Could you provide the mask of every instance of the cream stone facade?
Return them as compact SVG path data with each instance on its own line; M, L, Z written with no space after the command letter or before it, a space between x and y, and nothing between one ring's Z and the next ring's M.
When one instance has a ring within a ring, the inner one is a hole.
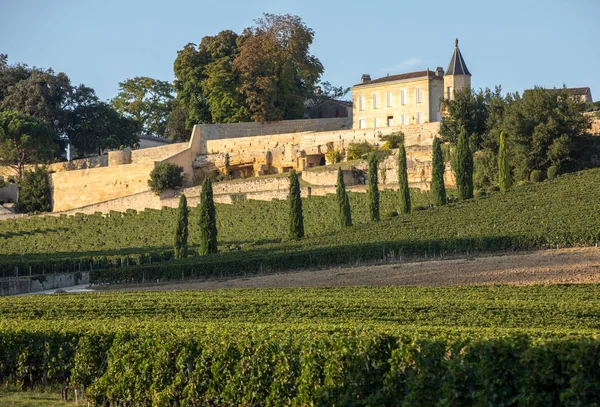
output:
M410 125L441 121L442 99L453 99L455 92L471 86L471 75L458 47L458 40L455 41L455 48L446 72L440 66L434 71L427 70L389 76L372 80L369 74L363 74L361 83L352 87L353 105L353 129L379 128Z

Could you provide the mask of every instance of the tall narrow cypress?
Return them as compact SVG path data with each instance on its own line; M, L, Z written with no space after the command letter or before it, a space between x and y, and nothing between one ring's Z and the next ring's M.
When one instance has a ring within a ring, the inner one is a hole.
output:
M304 230L302 205L300 185L296 171L293 168L290 172L290 187L289 191L290 213L290 237L295 238L300 238L304 237Z
M339 210L339 222L341 227L352 226L351 209L348 195L347 193L341 168L338 168L337 181L337 185L336 192Z
M368 172L368 192L369 210L371 222L372 221L376 222L380 220L379 202L378 179L378 161L376 155L372 152L369 157L368 164L369 167Z
M432 177L431 188L434 204L437 206L445 205L447 201L444 178L445 167L443 155L439 141L437 137L433 139L432 152Z
M217 240L216 213L213 198L212 183L209 177L206 177L203 182L201 194L200 213L199 223L200 235L200 240L199 255L205 255L215 253L217 252Z
M410 192L408 184L407 165L406 151L403 143L399 145L398 162L398 178L399 186L400 208L400 213L404 213L407 214L411 212L411 201Z
M499 143L498 164L498 179L500 190L504 191L510 188L512 184L510 169L508 161L508 155L506 141L503 132L501 132L500 137Z
M456 181L458 196L460 200L463 200L473 198L473 158L469 147L467 134L465 129L462 129L459 137L455 152L454 163L454 170Z
M187 244L188 240L188 215L189 211L188 209L186 196L182 194L179 199L178 216L176 228L175 232L174 247L174 254L176 259L181 259L187 257L188 252L188 248Z

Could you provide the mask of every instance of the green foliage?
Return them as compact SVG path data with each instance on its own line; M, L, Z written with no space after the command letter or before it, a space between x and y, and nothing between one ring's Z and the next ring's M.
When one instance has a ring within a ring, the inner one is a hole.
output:
M398 190L400 201L400 207L399 212L405 214L411 213L411 207L410 194L408 182L406 151L403 143L399 145L398 160L398 176L399 190Z
M530 182L535 183L542 182L544 179L544 175L542 171L540 170L533 170L530 175Z
M474 188L483 189L488 187L497 183L498 174L497 159L496 155L489 148L475 152L473 155L473 180Z
M37 212L50 212L52 205L48 173L46 169L41 167L37 167L33 170L26 170L19 184L19 199L16 207L17 211L24 213Z
M25 166L29 164L36 164L45 162L49 160L55 155L59 145L58 137L55 131L41 119L30 115L20 114L15 111L0 112L0 165L8 166L14 169L20 178L24 175Z
M503 132L500 135L499 149L498 156L498 182L501 191L505 191L511 187L512 183L512 176L510 170L508 158L508 149L506 141Z
M338 217L339 215L339 223L342 228L349 226L352 226L352 222L350 202L346 190L342 169L338 167L336 194L337 201L339 208Z
M473 197L473 157L468 143L466 131L463 129L459 136L454 157L453 169L455 174L458 196L460 200L465 200Z
M547 178L551 180L556 178L557 174L558 176L559 169L557 166L553 165L554 166L550 166L547 170Z
M343 157L342 158L342 153L338 150L330 150L326 152L325 156L329 164L333 164L341 162Z
M216 211L215 205L213 199L212 183L209 177L206 177L203 182L202 186L200 208L199 220L198 224L199 228L200 242L198 251L199 255L204 256L209 254L213 254L218 252L217 238Z
M346 151L346 155L348 160L354 160L363 158L371 152L375 151L375 147L365 141L366 142L354 143L349 143L348 147Z
M175 259L181 259L187 257L188 251L188 217L189 211L185 194L181 194L179 201L176 229L175 228L174 249L174 255Z
M399 148L400 145L404 143L404 133L400 131L394 132L384 136L379 136L379 139L384 142L382 149L392 149Z
M151 171L149 180L148 181L148 185L155 194L159 195L168 189L178 188L177 187L182 187L184 178L182 174L184 170L182 167L172 163L164 162L159 164Z
M169 82L146 77L136 77L119 83L119 92L115 98L111 101L112 106L121 114L138 122L141 126L141 130L144 134L155 135L166 137L166 132L167 120L172 108L173 94L172 96L173 88Z
M436 136L433 141L432 150L432 178L431 189L433 197L433 201L436 206L441 206L446 204L447 200L444 179L445 167L443 154L440 145L439 139Z
M380 219L380 199L378 187L378 162L376 154L370 154L368 161L368 196L369 208L370 220L373 222L378 222Z
M174 64L175 84L179 106L188 112L187 128L197 123L227 123L253 120L259 122L303 118L306 103L314 93L314 89L324 68L319 60L308 52L315 33L297 16L265 14L252 27L246 28L241 35L226 29L215 36L204 37L198 47L190 43L180 50Z
M296 172L293 168L290 172L289 201L289 213L290 223L289 236L294 239L304 238L304 218L302 208L301 191L298 177Z

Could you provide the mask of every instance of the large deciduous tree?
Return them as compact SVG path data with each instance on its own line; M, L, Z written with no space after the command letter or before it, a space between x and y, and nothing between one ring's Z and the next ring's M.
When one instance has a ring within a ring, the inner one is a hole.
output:
M21 179L26 165L48 161L54 157L60 143L56 132L44 121L36 117L19 113L14 111L8 111L4 112L0 112L0 165L8 166L14 169Z
M111 102L112 106L122 115L135 120L140 123L142 132L146 134L166 137L167 120L172 109L173 99L173 87L168 82L147 77L136 77L119 83L119 93Z

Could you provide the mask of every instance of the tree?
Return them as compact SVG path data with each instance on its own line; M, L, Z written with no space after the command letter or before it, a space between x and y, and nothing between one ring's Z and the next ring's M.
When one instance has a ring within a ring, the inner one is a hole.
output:
M338 167L337 182L336 193L338 205L339 213L339 222L341 227L343 228L348 226L352 226L351 209L348 195L346 189L344 181L343 173L340 166Z
M466 131L468 135L473 135L471 144L474 149L479 149L481 142L481 137L485 131L485 122L487 118L487 112L484 97L482 92L477 93L470 88L467 87L454 93L454 100L443 99L442 103L446 111L442 118L440 133L442 140L456 144L458 140L457 137L462 129Z
M168 189L171 189L179 187L183 185L184 177L182 173L184 171L183 167L177 165L172 163L162 162L155 167L150 173L150 178L148 181L148 185L153 192L157 195L159 195Z
M202 187L200 209L199 227L200 233L200 245L198 251L200 255L206 255L216 253L218 252L217 241L216 212L213 197L212 183L209 177L206 177L203 182Z
M453 167L455 175L459 199L462 200L473 198L473 159L468 140L466 131L464 128L460 133L454 156L454 163Z
M333 85L327 81L322 81L316 86L314 88L306 102L306 112L308 112L322 103L328 100L336 100L341 98L345 96L350 90L350 88L341 86L339 87Z
M522 180L528 179L530 172L535 169L546 169L553 164L558 166L570 160L571 146L574 137L583 135L590 126L589 117L582 114L585 110L585 103L571 96L567 89L560 89L548 90L536 87L532 90L525 91L522 98L516 95L513 102L505 113L504 127L504 133L509 143L515 178Z
M187 257L188 251L188 218L189 210L187 204L187 200L185 194L181 194L179 201L177 224L176 226L174 244L174 254L176 259L181 259Z
M398 162L398 178L399 186L400 208L400 213L404 213L407 214L411 212L411 201L410 192L408 184L407 164L406 151L403 143L399 145Z
M501 191L505 191L511 187L512 182L509 164L508 159L507 147L505 138L503 132L500 135L499 147L498 160L498 180L499 186Z
M378 162L376 154L370 153L368 161L368 195L369 209L370 217L371 221L376 222L380 220L379 196L378 185Z
M122 115L135 120L141 124L141 131L145 134L154 135L165 137L168 117L172 109L173 99L173 88L168 82L147 77L136 77L119 83L119 93L111 102L112 106Z
M186 109L180 106L179 100L175 100L173 108L168 117L166 128L166 137L175 142L184 142L189 140L190 138L192 128L188 128L187 124L188 118L188 113Z
M446 204L447 200L445 188L444 177L445 167L443 155L439 140L436 136L433 141L432 150L432 178L431 189L435 206L441 206Z
M46 123L41 119L28 115L18 113L14 111L8 111L4 112L0 112L0 164L11 167L17 172L19 178L23 177L25 166L29 164L38 164L49 160L53 158L57 150L60 143L56 132Z
M76 149L78 154L84 155L96 153L100 156L103 149L118 149L126 147L132 147L139 142L139 123L131 118L123 117L108 104L103 102L96 102L92 104L82 104L76 107L72 112L66 133L72 146Z
M26 170L19 184L19 199L16 207L17 211L22 213L41 212L50 212L52 204L48 173L46 169L38 166L33 170Z
M289 200L290 204L290 237L297 239L304 237L304 229L302 205L300 185L296 171L293 168L290 172Z

